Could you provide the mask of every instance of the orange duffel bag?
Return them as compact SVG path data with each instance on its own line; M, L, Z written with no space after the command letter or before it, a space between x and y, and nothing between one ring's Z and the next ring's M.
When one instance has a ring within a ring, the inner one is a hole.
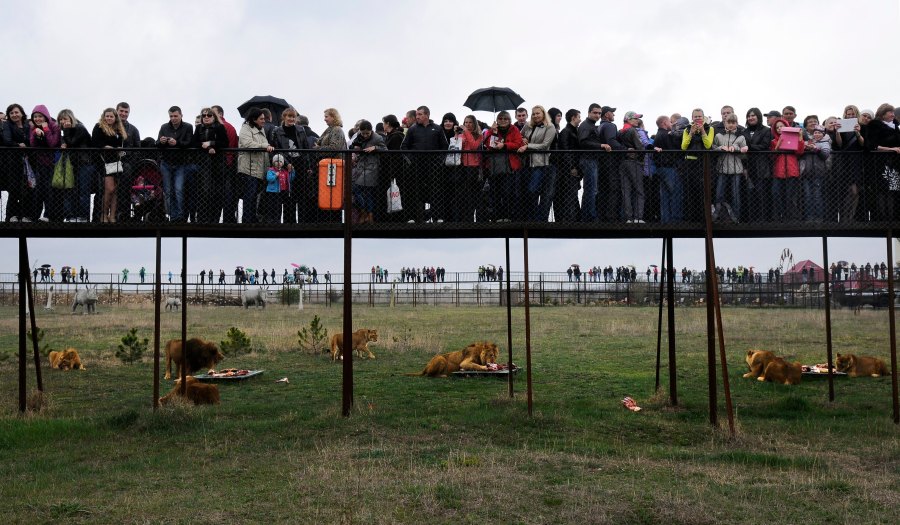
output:
M319 161L318 168L318 205L320 209L327 210L337 210L342 209L343 199L344 169L344 163L343 159L337 159L327 158Z

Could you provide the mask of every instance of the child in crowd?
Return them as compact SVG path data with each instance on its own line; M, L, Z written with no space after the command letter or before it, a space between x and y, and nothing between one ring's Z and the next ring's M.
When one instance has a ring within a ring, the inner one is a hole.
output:
M738 120L736 115L730 113L725 121L725 133L717 134L714 139L713 146L715 150L725 152L717 158L717 180L713 216L714 220L728 217L733 222L737 222L740 215L740 185L744 170L740 155L749 151L745 136L737 133ZM731 198L730 202L725 199L726 187L730 189Z
M260 207L264 221L268 223L280 223L282 207L285 203L289 204L291 188L295 175L292 164L285 168L285 160L282 154L275 154L272 160L272 166L268 168L266 176L266 188L261 197Z
M811 222L822 222L824 218L824 206L823 187L830 167L831 139L823 126L815 125L812 135L805 143L803 155L800 160L800 169L804 200L804 220Z

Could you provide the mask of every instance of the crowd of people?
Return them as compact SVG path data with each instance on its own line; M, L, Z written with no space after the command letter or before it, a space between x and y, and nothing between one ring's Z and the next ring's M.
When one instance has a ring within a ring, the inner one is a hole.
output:
M10 104L1 115L0 189L8 192L5 221L117 222L136 219L204 223L299 223L340 222L341 212L320 207L318 161L342 158L352 163L353 208L346 218L357 222L423 222L524 221L670 223L703 221L702 153L714 150L713 216L718 221L759 222L893 220L900 211L900 130L892 105L884 103L874 111L847 104L839 116L798 118L793 106L764 113L757 108L748 109L742 126L731 105L722 107L716 123L699 107L686 118L677 113L657 117L655 134L646 130L642 113L628 111L617 125L616 108L592 103L583 119L580 110L538 106L497 113L490 125L467 114L461 124L452 112L435 122L427 105L408 111L401 120L391 113L377 121L359 120L347 132L337 108L323 111L324 130L319 135L309 126L309 119L290 106L274 116L267 108L249 108L239 130L226 121L221 106L202 107L193 125L184 121L181 107L172 106L155 139L145 137L129 122L130 104L124 102L103 110L91 130L67 108L54 115L40 103L28 114L20 104ZM142 178L136 183L140 160L148 158L157 163L161 189ZM140 206L158 192L165 205L155 216Z

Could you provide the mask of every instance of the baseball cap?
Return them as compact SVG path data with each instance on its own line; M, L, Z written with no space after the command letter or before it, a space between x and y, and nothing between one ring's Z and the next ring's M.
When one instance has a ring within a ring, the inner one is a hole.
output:
M773 110L763 115L766 117L772 117L781 118L782 116L781 112L780 112L776 110Z
M601 114L604 114L608 112L616 112L616 108L615 108L608 106L602 106L601 110Z
M644 116L643 115L634 111L627 111L625 115L624 120L629 120L633 118L641 118Z

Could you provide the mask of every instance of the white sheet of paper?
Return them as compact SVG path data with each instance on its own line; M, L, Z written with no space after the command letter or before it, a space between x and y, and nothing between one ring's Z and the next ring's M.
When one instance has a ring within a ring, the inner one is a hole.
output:
M840 119L836 122L840 124L839 132L853 132L854 128L858 123L858 118L851 118L849 119Z

